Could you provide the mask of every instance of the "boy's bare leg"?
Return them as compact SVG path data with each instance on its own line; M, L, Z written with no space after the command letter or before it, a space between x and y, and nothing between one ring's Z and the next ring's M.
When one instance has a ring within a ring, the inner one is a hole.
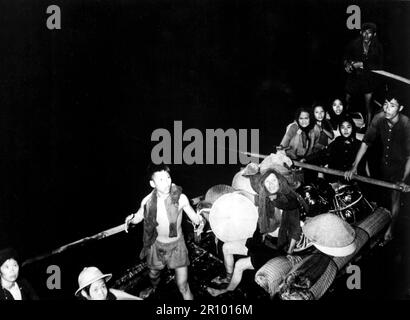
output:
M177 285L185 301L186 300L193 300L194 298L189 286L188 281L188 270L187 266L183 267L177 268L175 270L175 276Z
M141 292L139 296L140 298L145 299L149 297L152 293L154 293L160 281L160 278L161 270L150 269L149 272L149 276L151 284L151 286L147 288L142 291Z
M240 259L236 262L231 281L226 289L217 289L208 287L207 290L212 296L217 296L226 292L230 291L234 291L240 283L242 279L243 273L246 270L254 270L254 268L251 262L251 258L249 257L245 257L247 258L242 258Z

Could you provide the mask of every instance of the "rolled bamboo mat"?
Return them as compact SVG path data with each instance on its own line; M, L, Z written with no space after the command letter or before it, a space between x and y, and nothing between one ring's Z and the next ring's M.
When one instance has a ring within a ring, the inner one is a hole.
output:
M364 230L369 234L370 238L371 238L377 234L390 222L391 218L391 212L386 209L382 207L378 207L372 214L357 224L358 227Z
M336 277L336 275L338 271L336 264L331 261L328 266L324 273L322 275L310 289L310 291L312 294L315 300L317 300L321 298L331 285Z
M356 249L354 253L345 257L334 257L333 259L334 263L330 263L327 269L324 273L312 287L310 290L315 299L320 299L328 289L335 279L337 272L346 266L358 253L368 241L376 235L390 222L391 216L390 212L384 208L379 207L369 216L359 223L355 229L356 233L355 241L356 243Z
M294 266L302 261L302 257L298 256L279 256L270 260L257 271L255 275L255 282L271 295L269 296L273 297L278 291L280 285L285 277L290 271Z

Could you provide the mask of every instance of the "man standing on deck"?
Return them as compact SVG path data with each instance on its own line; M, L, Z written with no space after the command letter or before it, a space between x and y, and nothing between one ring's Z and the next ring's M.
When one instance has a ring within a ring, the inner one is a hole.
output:
M383 106L383 111L376 115L372 121L370 126L364 137L360 148L357 154L351 170L345 172L345 178L349 180L357 171L358 165L370 145L377 141L382 144L383 152L380 165L382 178L384 180L396 182L398 185L403 186L410 173L410 119L401 113L403 107L395 96L389 96L387 97ZM400 209L400 191L394 190L390 192L390 203L392 220L385 234L384 239L386 242L392 239L395 226Z
M361 29L360 36L351 42L349 44L346 48L344 56L344 64L345 70L348 74L345 87L346 93L347 110L350 111L352 95L363 96L364 94L367 117L366 115L366 124L368 127L373 116L373 112L371 104L373 93L377 86L377 78L370 70L379 70L382 68L383 60L383 49L376 37L376 25L373 23L364 23Z

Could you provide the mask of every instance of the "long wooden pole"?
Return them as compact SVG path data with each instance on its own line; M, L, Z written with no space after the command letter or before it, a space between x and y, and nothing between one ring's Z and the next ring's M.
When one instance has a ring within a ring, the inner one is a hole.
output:
M407 84L410 84L410 79L405 78L401 76L388 72L384 70L371 70L371 72L379 74L383 76L385 76L389 78L396 79L394 80L400 81Z
M352 179L363 182L379 186L397 190L405 192L409 192L410 186L407 186L404 188L394 183L384 181L354 174ZM294 165L303 168L315 171L338 176L344 177L344 171L337 170L318 166L302 162L293 161Z
M404 192L410 192L410 186L406 185L407 186L402 187L394 183L384 181L372 178L362 176L354 174L352 177L352 179L379 186L397 190ZM314 165L303 162L295 161L293 159L293 165L310 170L338 176L344 177L344 171L327 168ZM266 155L262 155L254 153L239 151L241 153L255 157L258 157L263 159L267 157Z
M53 255L58 254L70 248L77 246L83 245L88 242L95 240L99 240L105 238L106 238L119 233L125 231L125 226L126 225L122 224L103 231L91 236L87 237L81 239L62 246L50 252L28 259L23 262L22 266L47 258ZM195 205L200 201L202 197L201 196L191 199L192 203Z

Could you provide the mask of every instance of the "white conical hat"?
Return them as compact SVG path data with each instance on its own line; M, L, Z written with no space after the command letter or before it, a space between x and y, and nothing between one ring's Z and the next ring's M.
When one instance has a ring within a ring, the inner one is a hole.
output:
M356 250L355 239L355 230L346 222L335 214L330 213L326 213L317 216L308 221L302 228L306 237L313 242L314 246L320 251L332 256L347 256L351 254Z
M253 236L258 219L258 211L256 206L245 196L237 193L228 193L218 198L214 203L210 211L209 220L211 228L218 239L224 242L243 240Z
M232 187L237 190L240 190L245 191L251 194L257 194L253 188L252 188L249 177L247 177L243 176L244 170L244 169L235 174L232 183Z
M235 191L236 190L232 187L228 185L223 184L219 184L214 186L209 189L208 190L205 195L204 201L212 204L221 196L224 194L231 193Z

